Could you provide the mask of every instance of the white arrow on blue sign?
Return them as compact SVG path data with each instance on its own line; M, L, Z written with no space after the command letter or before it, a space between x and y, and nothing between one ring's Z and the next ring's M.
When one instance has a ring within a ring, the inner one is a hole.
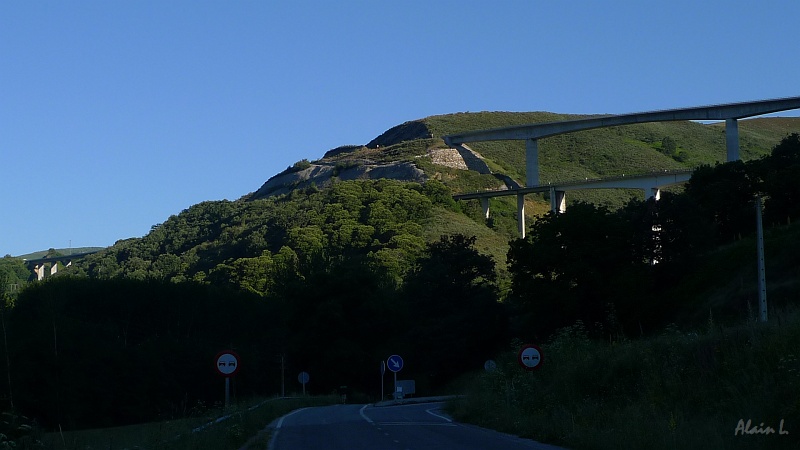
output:
M396 373L400 371L403 367L403 359L398 355L391 355L387 360L387 366L389 370Z

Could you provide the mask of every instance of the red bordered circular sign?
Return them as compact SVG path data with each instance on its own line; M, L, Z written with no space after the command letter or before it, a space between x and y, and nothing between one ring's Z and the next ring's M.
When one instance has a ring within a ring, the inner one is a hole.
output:
M518 354L518 362L523 368L529 371L538 369L541 365L543 361L543 354L541 350L538 346L531 344L527 344L521 348Z
M234 351L226 350L218 353L214 360L215 362L215 368L220 375L226 377L232 377L237 373L240 367L240 358Z

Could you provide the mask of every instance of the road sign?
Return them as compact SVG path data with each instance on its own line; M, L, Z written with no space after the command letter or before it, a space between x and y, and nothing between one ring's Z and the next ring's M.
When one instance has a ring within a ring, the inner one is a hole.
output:
M310 377L308 373L304 371L298 375L298 382L302 384L305 384L309 382Z
M518 361L521 366L527 370L534 370L539 368L542 364L543 356L541 349L537 346L532 344L527 344L520 349L518 356Z
M221 352L215 357L215 367L219 374L225 377L232 377L238 372L240 365L240 358L235 352L228 350Z
M496 370L497 366L496 362L493 360L487 360L484 365L484 368L486 372L492 372Z
M387 360L387 366L389 370L396 373L400 371L403 367L403 359L398 355L391 355Z

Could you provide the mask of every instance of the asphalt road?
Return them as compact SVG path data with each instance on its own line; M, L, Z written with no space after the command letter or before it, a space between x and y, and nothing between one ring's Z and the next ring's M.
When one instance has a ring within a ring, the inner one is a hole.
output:
M298 409L272 423L273 432L268 450L309 450L313 449L372 450L466 450L489 449L517 450L522 449L555 450L559 448L473 426L456 423L441 411L442 403L423 403L417 404L378 407L366 405L338 405Z

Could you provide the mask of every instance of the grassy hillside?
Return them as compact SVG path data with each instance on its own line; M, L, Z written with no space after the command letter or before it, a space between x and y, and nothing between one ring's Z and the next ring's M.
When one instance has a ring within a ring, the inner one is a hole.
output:
M693 168L703 164L713 165L726 159L724 123L703 123L688 121L650 123L604 128L573 133L541 139L539 143L540 180L544 183L643 173L660 170ZM591 117L543 112L477 112L439 115L404 124L386 132L373 142L382 142L380 147L354 147L345 152L335 152L319 161L344 165L365 159L380 163L395 161L413 161L430 177L441 181L455 193L501 188L502 182L496 177L434 164L430 157L429 150L446 148L441 136L467 131ZM745 161L766 155L785 135L800 131L800 118L759 118L739 121L741 156ZM494 173L507 175L521 184L526 180L525 147L523 141L498 141L468 144L481 155ZM631 197L643 198L641 191L614 190L571 192L567 198L568 202L584 201L618 208ZM528 200L539 205L528 209L526 213L533 218L547 207L547 200L541 195L530 195ZM500 229L515 229L514 224L506 223Z
M465 395L450 403L450 411L458 420L569 448L586 449L797 449L799 443L797 433L800 421L797 347L800 343L800 314L796 310L785 313L769 324L741 323L735 327L721 328L712 323L702 330L689 332L677 329L666 330L662 335L636 341L606 342L588 340L580 326L567 329L543 346L544 362L534 374L523 371L516 361L516 350L508 351L499 357L497 371L474 375L466 384ZM747 420L753 421L750 428L773 429L769 434L744 434Z
M652 170L685 168L725 161L724 124L704 124L687 121L640 124L605 128L561 135L539 140L541 182L550 182L645 172ZM435 138L462 131L567 119L587 116L567 116L544 113L467 113L443 116L436 116L425 119ZM763 156L785 136L800 129L800 118L766 118L740 121L741 156L746 160ZM507 175L519 180L525 180L524 142L517 141L475 143L470 146L505 170ZM665 138L670 138L675 144L676 150L666 155L661 145Z
M94 252L99 251L103 249L103 247L78 247L76 248L68 248L52 249L57 253L62 255L66 255L82 253ZM51 251L49 250L43 250L21 255L15 256L16 258L27 259L36 259L44 257Z

